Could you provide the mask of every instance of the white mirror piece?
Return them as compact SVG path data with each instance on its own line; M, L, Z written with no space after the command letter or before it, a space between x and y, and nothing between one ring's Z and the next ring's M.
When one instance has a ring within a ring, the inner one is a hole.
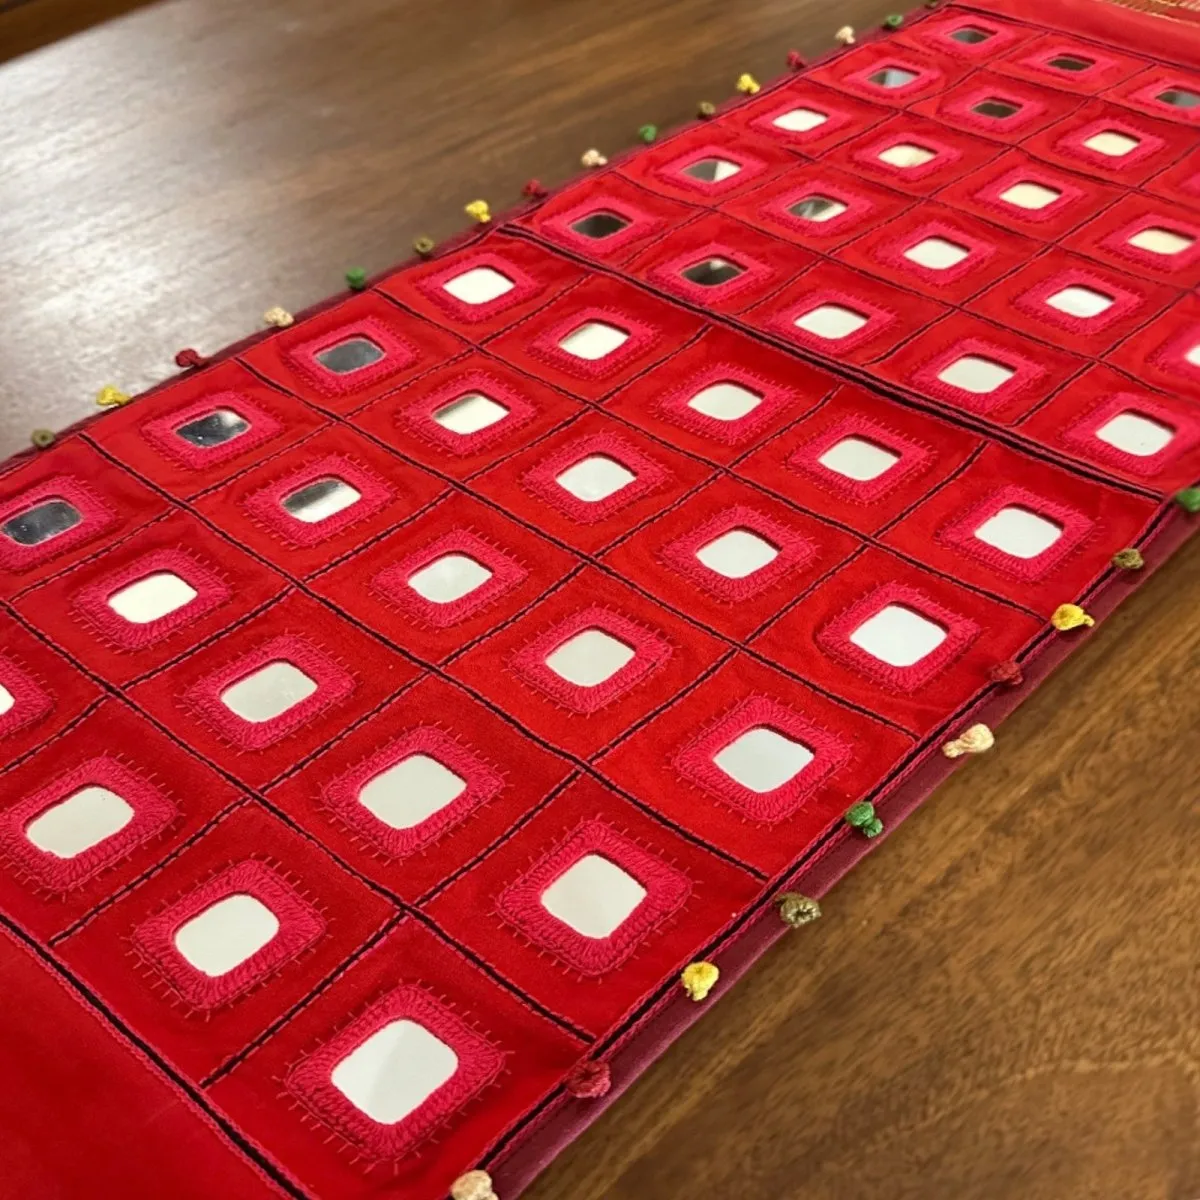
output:
M1112 297L1080 285L1071 285L1048 297L1045 302L1050 306L1066 314L1086 319L1094 318L1109 309L1115 303Z
M848 436L838 442L823 453L818 460L821 465L847 478L860 482L866 482L879 477L899 461L900 456L891 450L863 438Z
M188 605L198 596L197 591L181 577L168 571L151 574L120 589L108 597L107 604L118 615L132 624L143 625L157 620Z
M274 719L317 692L317 683L293 664L284 660L276 660L237 681L222 692L220 698L227 708L243 720L257 724Z
M1132 411L1123 411L1112 417L1094 432L1097 438L1125 452L1140 457L1148 457L1157 454L1171 442L1175 432L1171 427Z
M965 355L946 366L937 376L940 381L973 394L987 394L996 390L1016 374L1014 369L989 359L974 355Z
M254 896L239 892L221 899L177 928L173 938L176 949L189 964L210 977L222 976L251 957L269 943L279 931L280 923L274 913Z
M1016 558L1029 559L1036 557L1051 547L1062 535L1062 528L1056 524L1027 509L1017 506L1008 506L994 514L975 530L974 537Z
M735 421L747 415L760 405L762 398L751 390L731 382L720 382L704 388L687 401L688 407L706 416L723 421Z
M448 553L416 571L408 580L408 585L422 597L432 603L443 604L451 603L469 594L487 582L494 575L491 570L468 556L458 553Z
M425 754L417 753L407 757L376 775L361 787L358 796L358 801L383 823L396 830L413 828L450 804L466 790L467 782L435 759Z
M492 426L505 418L510 410L482 393L467 393L435 411L432 418L436 423L451 432L464 436L476 433Z
M899 143L886 148L878 154L879 160L889 165L903 169L910 169L924 165L936 157L935 153L922 146L909 143Z
M478 305L490 302L511 291L515 286L513 282L502 274L490 267L475 267L442 283L443 289L455 298L466 304Z
M926 657L946 639L946 630L908 607L897 604L889 604L872 616L850 634L849 640L875 658L895 667L909 667Z
M556 477L556 482L577 499L590 503L596 503L608 498L635 480L636 476L616 460L604 455L591 455L570 466Z
M966 259L970 252L967 248L946 239L937 236L927 238L904 251L904 257L918 265L934 270L945 270L957 265Z
M731 579L744 579L778 558L779 551L775 546L750 530L742 528L733 528L696 550L696 557L704 566L718 574Z
M545 659L547 667L562 678L577 686L588 688L600 685L615 675L635 658L635 649L597 628L590 628L582 631L556 647Z
M808 747L766 726L758 726L744 732L714 755L713 761L724 773L749 790L761 794L775 790L796 777L816 757Z
M594 939L603 939L612 935L628 918L647 895L646 889L624 870L599 854L592 853L581 858L556 879L541 895L541 904L550 914L583 936Z
M281 500L284 510L298 520L308 524L317 524L348 508L361 499L361 493L343 480L331 476L311 482L286 496Z
M781 114L774 119L772 125L788 132L807 132L822 125L827 122L828 118L827 114L805 107L797 107Z
M62 859L70 859L99 844L123 829L134 818L134 810L121 796L102 786L90 785L77 791L41 813L26 826L25 834L29 841L40 850Z
M612 353L628 340L629 334L613 326L601 322L591 321L584 324L567 334L559 343L560 348L574 356L587 361L596 361Z
M1031 211L1036 211L1046 208L1061 197L1061 192L1043 185L1027 181L1016 183L998 195L1001 200L1015 207Z
M823 304L795 318L794 323L797 327L824 339L839 340L849 336L865 326L868 321L867 317L853 310L834 304Z

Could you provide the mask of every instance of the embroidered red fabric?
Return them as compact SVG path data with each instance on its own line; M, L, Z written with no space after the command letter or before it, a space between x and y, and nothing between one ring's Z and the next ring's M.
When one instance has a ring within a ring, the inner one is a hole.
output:
M783 888L820 896L955 767L939 745L968 724L999 722L1070 649L1103 634L1104 617L1197 527L1171 496L1200 476L1200 32L1079 0L986 0L922 10L64 434L0 470L0 956L29 1001L55 1013L53 1048L38 1023L3 1007L15 1086L36 1093L27 1107L0 1100L0 1128L36 1148L11 1185L20 1194L289 1196L297 1200L441 1200L457 1175L484 1166L511 1200L551 1156L702 1011L677 986L688 961L706 957L722 967L717 996L783 931L772 898ZM208 920L261 922L236 961L189 957L189 937ZM868 799L886 828L870 842L841 821L847 807ZM1098 627L1060 636L1047 619L1060 603L1081 604ZM62 1068L60 1111L30 1081ZM1112 556L1132 546L1146 570L1121 573ZM552 897L568 893L587 916L572 924Z

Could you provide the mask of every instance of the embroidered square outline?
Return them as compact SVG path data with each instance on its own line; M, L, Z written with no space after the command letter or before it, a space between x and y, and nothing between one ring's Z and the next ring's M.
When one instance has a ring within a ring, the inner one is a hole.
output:
M1023 91L1013 82L997 78L985 87L976 87L965 93L960 90L943 106L941 115L948 115L986 136L993 136L997 133L1016 133L1037 120L1046 110L1047 105L1030 96L1028 84ZM986 117L974 111L975 106L987 100L996 100L1016 106L1017 111L1000 119Z
M983 632L981 626L969 618L938 603L919 589L896 581L877 586L817 630L815 639L824 651L887 688L910 693L923 686L958 660ZM939 645L912 665L905 667L895 666L873 656L850 640L851 635L868 620L891 605L907 608L941 626L946 635Z
M1066 505L1046 498L1023 487L1009 485L998 489L941 527L934 535L939 542L968 554L995 570L1024 581L1042 579L1082 545L1091 535L1094 523L1085 515ZM994 515L1007 507L1024 508L1059 525L1063 531L1053 544L1038 555L1025 559L1014 556L975 537L975 531Z
M673 652L670 642L644 626L607 608L596 605L579 611L547 628L515 652L510 659L510 666L521 678L555 703L573 712L586 715L597 711L632 689L669 660ZM553 651L577 635L589 629L598 629L633 649L635 655L610 677L595 686L587 687L575 684L550 669L545 660Z
M654 168L654 174L672 186L687 188L710 197L718 196L727 191L741 188L767 169L767 164L758 158L730 145L714 142L705 144ZM740 168L735 174L719 181L707 181L687 173L687 168L706 159L717 159L735 163Z
M670 471L617 434L605 432L586 436L569 443L525 472L520 483L530 492L581 524L596 524L655 489L672 477ZM634 476L633 480L603 499L592 502L581 500L559 484L556 479L571 466L591 456L601 456L615 460Z
M523 396L498 376L485 370L476 369L466 372L432 393L421 396L395 413L394 420L398 426L402 424L426 441L459 456L470 456L528 423L537 413L535 407ZM441 425L434 418L435 414L470 394L480 394L506 408L506 415L493 423L472 433L460 434Z
M277 742L305 724L321 711L351 695L357 686L354 677L324 653L301 638L291 635L282 635L270 639L253 652L241 656L198 681L180 697L180 703L195 712L220 736L242 749L259 750ZM219 699L228 687L274 661L285 661L298 668L318 685L312 694L268 721L254 723L240 718Z
M72 476L58 475L35 485L0 505L0 526L21 513L49 500L60 499L75 507L82 519L71 528L34 545L22 545L7 537L0 535L0 568L20 571L44 562L97 537L117 521L117 513L87 486Z
M1174 213L1168 215L1151 213L1137 217L1109 233L1096 244L1113 254L1129 261L1136 267L1166 274L1174 270L1185 270L1193 266L1200 257L1200 224L1189 222ZM1164 229L1193 239L1192 245L1177 254L1168 257L1131 245L1129 239L1148 229Z
M1041 73L1060 86L1067 83L1076 83L1087 78L1096 76L1118 65L1118 61L1101 53L1094 43L1084 43L1072 40L1065 40L1057 44L1046 46L1042 38L1038 38L1039 49L1016 60L1015 65L1031 71ZM1051 60L1062 57L1087 58L1092 62L1082 70L1070 72L1050 66Z
M1002 215L1006 221L1018 220L1036 223L1054 219L1068 206L1075 203L1086 194L1083 189L1036 163L1031 162L1013 168L972 194L972 199ZM1060 193L1055 199L1040 209L1025 209L1010 204L1000 198L1003 193L1022 183L1032 183Z
M133 929L129 937L138 954L153 965L175 993L195 1010L211 1010L227 1004L263 983L306 950L326 931L326 920L279 872L260 860L249 859L222 870ZM222 975L212 976L191 965L176 947L174 937L179 928L223 899L240 894L249 895L266 907L278 921L278 930L260 949Z
M1139 104L1159 118L1193 126L1200 123L1200 104L1189 108L1182 108L1165 103L1158 98L1164 91L1179 90L1195 93L1200 90L1200 78L1161 67L1154 71L1151 80L1135 91L1127 92L1123 99L1131 105Z
M825 489L857 503L870 503L881 497L928 464L935 455L931 448L861 415L856 414L847 417L814 438L796 448L786 460L787 468L801 472ZM836 445L850 437L876 443L900 458L872 480L856 480L832 470L821 463L820 458Z
M850 760L852 749L843 741L793 710L762 695L748 697L711 723L674 755L673 766L678 773L748 820L763 824L775 824L794 815L832 775ZM744 733L764 726L804 745L814 757L791 780L768 792L757 792L741 784L717 766L714 756Z
M898 181L920 181L956 162L962 157L961 151L948 143L929 136L925 131L915 135L896 128L853 152L853 160L870 171L877 171ZM881 152L892 147L911 144L932 152L933 157L926 162L917 166L901 167L889 163L879 157Z
M455 624L490 604L526 579L529 571L494 545L466 529L455 529L441 536L376 574L370 581L371 589L386 602L435 627L444 628ZM464 595L447 603L437 603L422 596L408 584L408 580L422 568L451 553L461 554L476 561L491 572L490 578Z
M330 397L338 397L350 394L377 383L412 366L420 357L415 348L376 316L365 316L302 342L288 346L281 352L289 365L299 373L317 390ZM317 355L355 337L374 343L384 354L377 361L344 374L332 371L320 364Z
M1200 345L1200 322L1196 322L1166 339L1148 355L1148 361L1169 373L1176 373L1186 380L1192 381L1200 379L1200 363L1194 363L1186 356Z
M830 183L819 177L807 181L782 195L776 197L760 209L761 214L799 233L812 236L815 230L835 236L838 229L857 222L875 209L876 205L870 198L838 183ZM791 208L809 198L828 198L845 205L845 210L825 221L816 223L791 212Z
M781 410L795 398L796 393L748 370L735 362L729 360L709 366L688 378L685 382L657 398L654 406L664 418L690 431L725 445L737 445L748 441L773 422ZM759 400L752 410L733 420L723 420L698 411L688 402L705 389L723 383L742 387L758 396Z
M593 257L601 247L605 253L615 250L633 240L645 237L666 225L665 220L618 198L601 195L593 196L573 207L542 222L541 227L552 231L557 238L588 257ZM601 239L592 238L578 232L573 226L587 217L608 212L627 222L625 226Z
M782 140L791 145L803 146L807 142L824 139L837 131L855 123L857 117L835 107L833 102L826 103L825 97L820 102L789 94L786 99L748 122L750 127L767 136ZM775 120L799 107L804 107L822 114L826 119L812 129L801 131L787 130L774 124Z
M1013 296L1010 303L1036 319L1048 321L1074 333L1087 334L1101 330L1131 313L1144 302L1142 297L1114 283L1108 276L1078 268L1068 268L1057 272L1028 289ZM1078 317L1055 308L1047 303L1049 297L1070 286L1079 286L1110 297L1114 301L1107 309L1093 317Z
M1054 143L1055 150L1064 155L1103 169L1106 173L1119 174L1127 166L1137 164L1159 151L1165 144L1163 140L1133 124L1114 116L1097 119L1083 126L1067 132ZM1097 134L1110 131L1121 134L1134 140L1139 144L1121 157L1108 156L1085 145L1086 141Z
M99 755L80 764L0 814L0 854L17 869L20 876L49 891L65 894L131 854L136 848L164 832L179 816L176 804L164 792L112 755ZM121 797L133 811L133 816L121 829L71 858L61 858L37 848L24 833L27 827L44 812L89 786L100 786Z
M502 891L497 899L497 914L538 946L548 950L584 976L596 977L617 969L633 955L654 929L674 915L687 901L693 890L689 877L602 820L594 819L582 822L573 832L538 859L526 873ZM542 894L561 876L584 857L596 853L634 878L647 893L634 909L607 938L592 938L580 933L550 913L541 903Z
M1132 392L1121 392L1109 394L1064 430L1061 435L1065 443L1083 452L1086 457L1107 462L1121 470L1151 479L1178 457L1200 443L1200 421L1186 413L1173 410L1156 402L1149 395ZM1129 412L1146 417L1170 428L1174 432L1171 441L1155 454L1140 457L1096 437L1097 431L1118 415Z
M77 592L72 598L73 608L86 624L113 645L124 650L140 650L158 642L224 604L230 599L232 592L227 582L218 572L182 549L164 548L140 556L120 570L103 577ZM123 619L108 603L109 598L126 587L159 573L171 573L186 582L197 594L186 604L156 619L140 624Z
M472 323L489 320L506 309L530 300L543 291L545 286L502 254L480 250L458 258L443 269L413 277L413 283L428 299L453 318ZM444 283L480 268L489 268L507 279L513 286L500 295L482 303L470 304L455 297L443 287Z
M896 322L896 314L873 303L856 294L837 288L822 288L805 294L802 299L792 304L785 310L770 317L768 324L775 331L817 352L836 357L839 351L850 350L881 333ZM868 318L862 327L842 337L834 339L825 338L804 329L795 323L798 318L824 305L831 305L848 309Z
M872 248L872 255L876 260L897 270L916 275L933 285L955 282L979 268L996 253L996 246L943 219L933 219L908 232L902 239L877 242ZM961 246L969 252L965 258L953 266L942 269L928 268L906 257L904 252L934 236Z
M1017 395L1035 386L1046 374L1045 368L1034 361L982 338L971 337L956 342L912 373L909 384L935 397L974 412L985 414L1009 402ZM975 393L948 383L939 378L942 371L963 357L979 357L1014 371L1013 375L989 392Z
M321 799L328 811L350 829L367 840L374 850L392 859L401 859L424 850L467 819L478 809L493 799L504 785L503 777L472 750L442 728L430 725L417 728L401 734L324 786ZM359 801L360 792L373 778L418 753L431 758L458 776L466 785L462 793L417 824L406 828L395 828L379 818Z
M377 1159L396 1159L412 1151L497 1078L504 1067L506 1055L435 996L417 984L401 984L378 999L369 1008L292 1067L285 1078L285 1087L318 1119L367 1154ZM458 1062L454 1074L411 1112L393 1124L380 1124L358 1108L332 1083L332 1072L339 1063L374 1034L396 1020L408 1019L423 1028L452 1050Z
M906 57L902 48L897 53L876 58L873 62L857 71L844 76L838 82L838 86L850 86L863 94L884 102L893 103L897 100L912 96L916 92L924 90L934 81L941 78L941 73L929 67L923 66ZM887 87L871 82L870 76L891 68L896 68L914 73L913 79L897 87Z
M939 52L971 60L993 59L1000 51L1017 37L1019 32L1011 27L991 22L981 14L972 13L961 17L944 21L931 28L924 26L917 26L916 34L921 40L930 44ZM966 28L982 30L989 35L984 41L977 43L964 43L953 38L952 34Z
M0 738L6 737L41 719L53 709L54 701L50 692L12 658L0 651L0 683L12 698L13 702L10 708L0 716Z
M774 269L739 249L733 249L723 243L711 242L705 245L678 255L666 262L656 266L648 272L649 278L667 290L683 295L698 305L706 307L716 300L726 300L744 288L770 278ZM698 265L711 258L719 258L742 268L739 274L723 283L712 286L700 285L688 279L682 272L688 268Z
M346 455L336 453L323 456L283 475L245 497L241 505L253 521L287 543L306 547L316 545L377 512L394 498L393 489L381 478ZM318 522L307 523L291 516L283 506L284 498L325 476L339 479L355 488L360 498L341 510Z
M788 573L809 563L817 552L815 544L781 523L745 505L736 505L719 512L707 521L661 547L657 556L662 562L719 600L728 603L738 603L760 593L775 584ZM778 553L770 562L741 578L730 578L708 568L697 556L697 551L723 535L737 529L747 529L772 545Z
M224 390L212 393L163 415L147 421L140 426L141 433L154 447L169 458L190 469L201 470L241 455L276 436L284 428L280 421L253 403L243 394L234 390ZM248 429L230 439L211 447L201 447L180 437L176 430L220 409L232 411L248 423Z
M627 365L630 360L643 354L659 340L661 335L656 328L619 310L593 306L575 312L542 331L527 346L528 351L565 373L588 379L599 379L615 373ZM562 349L559 343L572 332L592 322L616 328L628 336L622 344L600 358L591 360L581 358Z

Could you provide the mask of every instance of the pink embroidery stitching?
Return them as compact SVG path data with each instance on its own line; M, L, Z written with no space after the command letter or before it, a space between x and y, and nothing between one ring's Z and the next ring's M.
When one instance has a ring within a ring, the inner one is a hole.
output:
M536 336L527 348L529 352L543 359L564 372L591 379L599 379L612 374L628 364L630 360L643 354L661 338L655 328L618 310L591 306L576 311L569 316L556 322ZM559 343L571 333L590 323L597 323L615 328L628 335L622 344L598 359L588 360L569 353Z
M208 1011L232 1002L264 982L307 949L326 931L326 920L290 883L262 861L247 860L221 871L164 910L140 923L130 934L135 949L144 958L150 960L176 993L195 1009ZM245 894L253 897L271 911L280 926L272 938L252 955L221 975L213 976L191 965L178 949L174 940L179 928L225 898Z
M1143 297L1114 283L1110 276L1083 269L1070 268L1057 272L1026 290L1015 295L1011 302L1018 308L1039 320L1049 321L1073 332L1087 334L1103 329L1131 312L1144 302ZM1049 297L1070 286L1081 286L1098 292L1111 298L1113 302L1106 310L1092 317L1081 317L1056 309L1047 302Z
M0 738L6 737L41 719L55 707L51 692L11 658L0 652L0 684L12 698L11 706L0 717Z
M892 581L877 587L829 621L816 632L815 640L824 651L889 688L912 693L957 661L982 633L982 628L974 621L940 604L917 588ZM916 662L906 667L896 666L877 658L851 641L849 636L870 618L893 604L906 608L942 627L946 635L940 644Z
M299 546L312 546L377 512L394 498L392 487L374 473L343 454L329 454L309 462L304 466L291 471L245 497L242 503L247 513L261 525L286 541ZM359 494L359 499L341 510L317 522L307 523L291 515L283 506L284 499L308 485L326 477L340 480L352 486Z
M696 528L664 545L658 553L660 560L670 568L679 572L717 599L727 603L739 603L771 587L786 575L808 564L816 554L816 545L790 528L747 506L736 505L717 514ZM770 562L741 578L730 578L708 568L697 558L697 551L734 529L745 529L761 537L776 549L776 556Z
M649 277L666 289L683 295L699 305L708 305L714 300L724 300L751 285L770 277L774 269L740 250L735 250L722 243L711 242L706 245L675 256L670 260L655 267L649 273ZM705 286L689 280L683 273L686 269L700 264L712 258L718 258L741 268L741 272L733 278L715 286Z
M689 151L683 155L655 168L654 173L674 187L688 188L709 196L715 196L734 188L739 188L766 170L766 164L759 159L727 144L710 143ZM707 159L717 159L735 163L740 168L736 173L721 180L704 180L687 173L687 168Z
M288 363L316 389L326 395L333 397L349 394L374 384L411 366L420 358L417 350L377 317L367 315L302 342L286 346L282 352ZM329 370L319 362L317 355L355 337L374 343L384 355L373 363L343 374Z
M934 457L934 451L858 413L845 418L812 440L799 446L787 459L787 466L793 470L801 471L825 489L857 503L870 503L931 464ZM821 463L820 458L839 443L852 436L882 446L900 458L871 480L856 480L832 470Z
M495 1079L504 1066L505 1054L424 989L414 984L402 984L379 999L365 1012L288 1071L284 1086L320 1119L365 1152L379 1159L396 1159L411 1152ZM458 1061L453 1075L410 1113L394 1124L381 1124L353 1105L330 1079L336 1065L378 1031L398 1020L409 1020L421 1026L453 1051Z
M958 407L985 414L1034 389L1046 375L1046 369L1035 362L982 338L966 338L956 343L911 373L911 385ZM981 358L1011 369L1015 373L989 392L971 392L944 381L939 376L951 364L967 356Z
M691 376L682 384L659 397L654 405L665 418L700 435L726 445L736 445L747 442L772 423L789 403L798 398L796 393L735 363L729 361L711 365ZM723 383L742 387L758 396L758 404L744 415L733 420L724 420L701 412L691 406L688 402L705 389Z
M1082 451L1086 457L1109 462L1120 469L1144 477L1152 477L1158 474L1171 462L1200 442L1200 421L1155 402L1150 396L1137 393L1115 393L1104 397L1062 433L1064 441ZM1158 422L1172 430L1172 438L1162 449L1151 455L1135 455L1097 437L1097 431L1118 415L1128 411Z
M443 269L413 278L414 285L430 300L453 318L473 323L484 321L509 308L529 300L544 290L544 285L502 254L477 251L464 251ZM468 303L452 295L443 285L473 270L489 268L504 277L513 286L500 295L481 303Z
M441 628L455 624L483 608L511 590L528 577L529 571L503 552L469 531L462 529L446 533L377 574L370 581L370 585L385 601L430 625ZM425 598L409 585L409 580L420 570L448 554L459 554L473 560L491 571L491 577L464 595L446 603L439 603Z
M73 506L83 518L72 527L42 542L32 545L22 545L9 537L0 535L0 568L19 571L32 567L98 537L117 521L117 514L86 485L73 477L61 475L44 481L15 496L0 506L0 526L19 514L50 500L60 499Z
M419 397L412 403L397 411L394 417L397 425L403 424L427 441L456 455L469 456L526 424L538 414L536 408L522 395L496 375L484 370L472 370L458 376L451 382L431 393ZM469 395L479 393L506 408L505 415L490 425L471 433L462 434L445 427L433 419L437 413Z
M509 663L520 677L557 703L568 709L581 714L593 713L627 692L668 661L672 654L672 645L662 637L634 621L603 607L593 606L577 612L552 626L515 652ZM595 686L585 687L573 683L551 670L546 662L547 657L561 645L588 629L599 629L633 649L634 657L611 676Z
M441 728L424 726L402 734L324 786L322 799L329 811L389 858L400 859L421 851L432 845L498 795L504 785L503 777L475 753ZM363 805L359 798L361 790L374 778L403 761L418 754L434 759L464 782L466 789L449 803L415 825L397 829L383 821Z
M616 969L629 959L652 932L687 903L693 888L687 876L601 819L584 820L568 837L541 856L523 876L503 890L497 899L497 913L540 947L547 949L583 975L596 977ZM636 907L607 938L593 938L580 933L551 914L540 901L543 893L561 876L583 858L596 853L636 879L647 892Z
M229 586L216 570L181 549L165 548L141 556L119 571L107 575L77 592L72 599L73 608L89 626L117 647L126 650L140 650L160 641L228 601L232 594ZM170 573L184 580L197 594L184 605L152 621L135 623L120 616L107 602L112 596L134 583L159 573Z
M171 412L148 421L140 427L142 435L158 450L185 467L198 470L222 463L262 444L279 433L284 428L276 418L252 403L241 392L226 390L208 394ZM176 432L182 427L219 410L231 410L250 426L238 435L216 445L204 447L184 439Z
M180 699L208 723L220 736L245 749L256 750L274 744L309 721L319 712L339 703L353 693L357 685L354 677L325 654L300 638L290 635L282 635L269 640L252 653L241 656L194 684ZM222 702L221 695L235 683L275 661L289 662L317 683L316 691L270 720L255 723L242 719Z
M115 757L103 755L84 762L0 814L0 853L40 886L55 892L68 892L125 857L142 844L163 833L179 814L174 801ZM37 817L86 787L100 786L121 797L133 811L133 816L124 827L73 857L63 859L32 844L25 831Z
M539 222L539 226L578 251L590 257L603 257L619 249L632 240L648 236L666 224L664 220L616 197L597 194L566 211L548 219ZM586 217L610 213L627 222L624 227L600 239L585 236L572 227Z
M672 764L680 774L749 820L773 825L795 814L832 775L851 759L850 746L789 708L765 696L753 696L742 701L703 730L676 753ZM759 792L744 786L717 766L714 756L743 734L760 727L769 728L805 746L814 757L792 778L771 791Z
M782 313L773 314L767 323L780 333L814 350L827 354L851 349L869 339L877 336L896 322L896 314L842 289L822 288L809 293ZM860 329L835 339L824 338L795 324L798 318L826 304L844 307L868 319Z

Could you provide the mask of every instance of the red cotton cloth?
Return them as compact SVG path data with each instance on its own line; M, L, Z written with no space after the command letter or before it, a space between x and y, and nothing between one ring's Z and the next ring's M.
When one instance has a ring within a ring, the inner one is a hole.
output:
M717 965L716 998L784 931L775 903L785 889L820 897L956 767L941 746L975 722L995 727L1062 657L1104 633L1107 615L1198 526L1173 495L1200 478L1200 103L1200 59L1200 29L1082 0L979 0L918 11L567 183L276 329L268 330L0 467L0 1051L7 1069L0 1103L1 1197L444 1200L458 1176L481 1168L509 1200L704 1009L678 983L689 962ZM1060 604L1080 605L1097 624L1062 635L1049 621ZM863 800L875 806L883 835L869 840L844 819ZM1140 551L1146 570L1120 570L1113 555Z

